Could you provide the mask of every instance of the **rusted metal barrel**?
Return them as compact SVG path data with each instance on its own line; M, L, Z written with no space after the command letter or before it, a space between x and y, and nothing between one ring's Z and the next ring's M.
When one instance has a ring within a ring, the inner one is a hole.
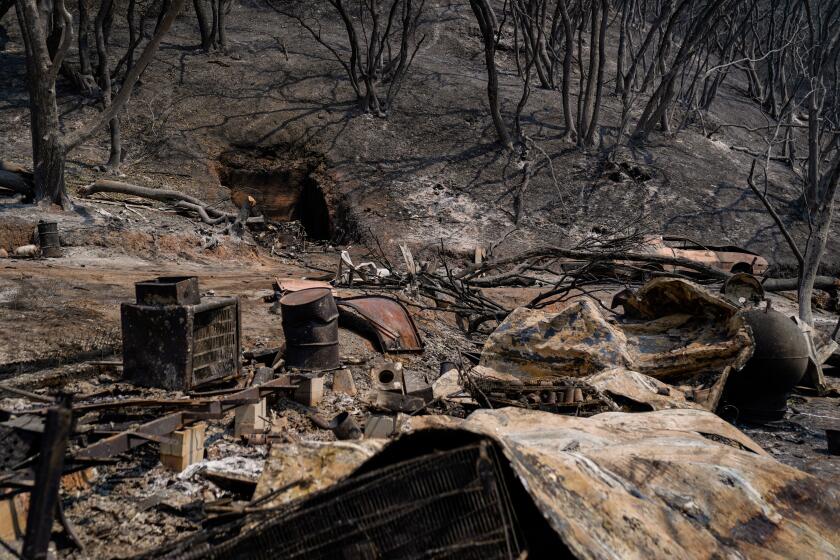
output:
M61 257L62 253L61 249L57 222L48 222L40 220L38 224L38 231L39 243L42 255L46 257Z
M286 341L286 349L285 358L287 367L316 371L330 370L339 367L338 324L338 310L329 288L310 288L288 294L280 299L282 318L282 324Z

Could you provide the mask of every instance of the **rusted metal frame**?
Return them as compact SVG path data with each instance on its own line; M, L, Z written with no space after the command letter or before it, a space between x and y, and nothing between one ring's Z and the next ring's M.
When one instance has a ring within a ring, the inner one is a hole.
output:
M132 430L125 431L97 442L77 452L75 456L76 460L106 458L123 453L152 441L160 443L169 439L164 437L189 424L200 420L221 418L227 412L243 404L257 403L265 395L282 390L296 389L296 385L290 384L290 376L281 376L276 379L256 387L252 387L231 395L227 398L198 402L194 402L194 406L203 405L203 410L178 411L146 423Z
M111 409L128 408L179 408L183 409L206 408L208 403L216 402L219 396L225 396L221 394L213 399L200 398L196 399L130 399L83 404L74 406L74 412L79 414ZM276 380L271 380L273 389L292 389L297 387L290 385L275 384ZM222 401L235 400L241 397L243 390L239 389L236 393L228 393L228 398ZM47 412L49 408L39 408L26 411L27 414L42 414ZM268 386L267 383L261 386Z
M95 403L81 404L74 407L74 411L81 413L103 410L114 408L143 407L151 408L154 407L174 407L187 408L204 405L203 403L193 399L177 399L173 400L165 399L127 399L120 401L110 401Z
M128 431L106 438L79 451L75 454L76 459L104 458L123 453L148 442L150 437L167 435L183 427L185 423L184 412L179 411L145 423L133 430Z
M73 409L76 414L80 416L84 413L123 408L188 408L198 406L203 406L206 401L194 399L139 399L130 399L106 401L94 403L86 403L74 405ZM50 409L45 407L41 408L27 410L25 414L44 414Z

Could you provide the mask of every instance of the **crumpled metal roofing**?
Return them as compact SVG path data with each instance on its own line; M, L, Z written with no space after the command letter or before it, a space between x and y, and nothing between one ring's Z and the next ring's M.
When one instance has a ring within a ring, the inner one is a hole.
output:
M413 428L444 427L466 430L491 437L499 444L515 473L555 531L576 557L583 559L718 558L799 558L811 560L840 558L840 489L835 481L825 481L774 460L743 433L709 412L698 410L667 410L644 413L603 413L586 419L515 408L476 411L464 422L445 417L411 418Z
M653 408L676 405L680 399L675 393L676 400L649 398L653 395L640 381L639 374L667 383L710 411L716 408L730 371L741 369L752 355L753 343L750 331L732 304L695 284L681 279L655 278L626 300L624 317L619 321L605 314L602 307L587 299L580 299L558 313L522 308L515 309L489 337L483 349L480 365L503 374L521 378L558 377L584 378L609 371L614 378L624 372L635 373L627 379L610 383L614 387L624 387L633 389L625 397L648 404Z

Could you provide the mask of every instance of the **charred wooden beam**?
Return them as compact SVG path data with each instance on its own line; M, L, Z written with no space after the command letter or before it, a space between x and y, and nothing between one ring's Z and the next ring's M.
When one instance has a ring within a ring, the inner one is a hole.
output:
M31 496L22 556L28 560L38 560L46 558L53 522L55 516L68 438L73 428L73 416L70 395L65 395L59 398L58 405L47 414L39 461L36 471L36 483Z

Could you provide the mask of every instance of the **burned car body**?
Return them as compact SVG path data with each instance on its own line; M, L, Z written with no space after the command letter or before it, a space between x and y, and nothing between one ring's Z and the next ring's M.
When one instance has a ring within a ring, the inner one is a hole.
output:
M673 258L680 258L703 264L726 272L762 275L767 271L769 264L765 258L747 249L735 246L722 246L706 245L684 237L674 236L648 236L645 240L644 251L655 255ZM672 265L664 265L665 272L691 272L687 269Z

